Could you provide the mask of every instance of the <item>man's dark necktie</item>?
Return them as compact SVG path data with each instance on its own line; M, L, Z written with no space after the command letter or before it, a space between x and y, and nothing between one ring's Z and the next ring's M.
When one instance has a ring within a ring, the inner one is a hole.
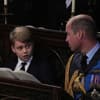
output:
M84 74L87 68L87 56L82 54L81 63L81 70Z
M25 71L25 68L26 62L22 62L21 65L22 65L21 70Z

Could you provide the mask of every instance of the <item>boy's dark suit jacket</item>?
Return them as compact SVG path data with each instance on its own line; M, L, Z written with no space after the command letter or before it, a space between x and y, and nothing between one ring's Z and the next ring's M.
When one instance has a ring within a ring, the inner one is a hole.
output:
M55 85L59 85L58 81L56 77L57 76L56 73L57 73L55 68L53 65L52 67L48 60L48 56L46 56L46 52L44 50L44 53L38 52L36 51L33 56L33 58L27 72L31 73L33 75L40 81L43 83ZM10 69L14 70L17 63L17 57L13 56L15 57L11 57L13 58L11 59L4 63L6 64L2 65L5 67L12 68ZM10 56L9 58L11 58Z

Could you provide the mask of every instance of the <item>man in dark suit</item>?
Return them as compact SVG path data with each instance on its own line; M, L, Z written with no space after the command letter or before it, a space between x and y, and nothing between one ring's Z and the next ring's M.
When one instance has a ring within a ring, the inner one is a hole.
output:
M66 67L65 76L65 89L75 100L79 100L79 98L83 95L87 93L91 90L91 84L94 84L98 86L100 83L100 74L96 73L97 71L100 72L100 44L97 39L96 30L96 26L94 21L92 17L87 15L82 14L74 16L70 19L69 20L66 25L66 31L67 33L66 42L68 42L68 44L71 50L75 52L71 57ZM80 99L83 100L88 100L86 99L82 98ZM85 55L87 56L82 56Z
M50 66L50 64L47 59L46 53L43 49L43 51L35 48L35 45L32 38L32 33L30 29L28 28L30 27L20 26L18 27L16 27L10 34L11 48L13 52L15 55L15 57L14 57L7 62L6 62L5 66L6 66L16 71L22 70L22 66L21 63L24 63L25 67L24 65L24 71L27 72L31 73L33 75L40 81L43 83L57 85L59 84L55 82L57 81L56 78L56 74L55 69Z

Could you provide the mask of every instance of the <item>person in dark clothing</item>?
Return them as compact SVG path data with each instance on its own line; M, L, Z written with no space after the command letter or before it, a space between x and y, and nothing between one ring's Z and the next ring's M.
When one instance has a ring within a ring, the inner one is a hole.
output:
M88 15L84 14L82 14L74 16L70 19L69 20L66 25L66 30L67 34L66 39L65 41L69 43L68 44L71 50L75 52L71 57L68 62L67 67L66 65L65 78L65 88L66 92L68 92L75 100L79 100L80 97L82 100L86 100L81 98L83 94L85 94L89 91L91 90L91 84L96 84L96 85L100 84L99 78L100 80L100 74L96 73L95 74L93 73L97 71L95 70L100 70L100 44L97 39L96 30L96 26L94 21L92 17ZM83 55L86 55L87 57L86 56L83 62ZM97 77L95 79L95 76L99 76ZM96 74L98 75L95 75Z
M55 69L51 66L50 65L50 64L46 55L46 53L43 49L39 50L40 49L35 48L35 44L32 38L32 32L29 27L23 26L18 26L17 28L16 26L10 34L11 48L14 54L14 56L11 60L11 58L5 63L5 67L6 66L10 68L15 71L17 71L21 70L22 65L21 64L22 62L26 63L24 70L25 69L24 71L29 73L33 75L40 81L43 83L55 85L57 85L59 84L55 82L57 81L56 78L56 73Z

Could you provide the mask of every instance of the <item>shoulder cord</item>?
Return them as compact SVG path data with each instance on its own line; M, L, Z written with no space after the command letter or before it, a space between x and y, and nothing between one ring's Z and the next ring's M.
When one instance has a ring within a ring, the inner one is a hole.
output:
M79 70L75 70L70 80L69 79L69 72L71 63L73 56L72 54L71 57L70 57L66 66L65 75L65 91L70 95L73 97L74 97L73 91L73 87L72 86L74 82L76 82L80 89L85 95L86 92L84 86L80 81L79 79L83 77L84 76L81 72L79 75Z

